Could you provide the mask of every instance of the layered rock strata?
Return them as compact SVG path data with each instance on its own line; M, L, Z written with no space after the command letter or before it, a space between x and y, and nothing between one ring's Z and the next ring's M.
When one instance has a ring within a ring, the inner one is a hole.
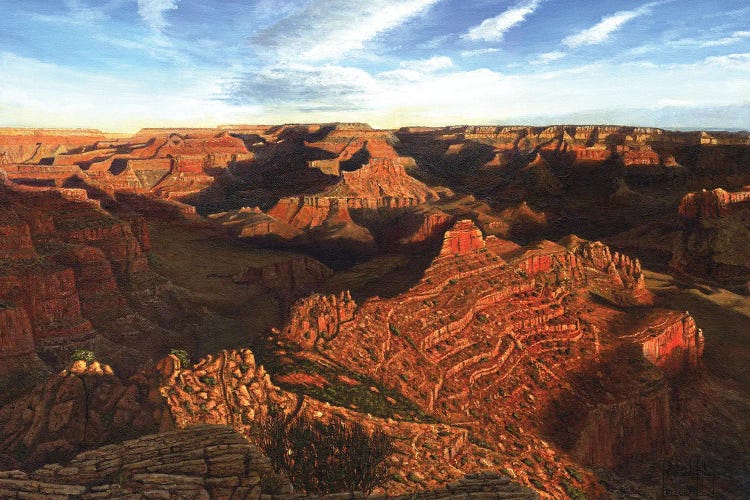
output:
M534 430L535 413L555 404L555 397L562 396L580 371L616 356L617 349L626 348L636 351L634 370L648 372L657 380L655 387L665 387L662 372L645 364L647 359L666 371L696 367L703 341L689 316L675 317L667 311L654 312L645 323L656 338L622 335L622 328L642 314L619 309L621 305L646 307L652 301L637 261L612 251L601 243L568 238L558 243L542 242L522 248L491 237L485 239L471 221L460 221L446 233L442 251L427 269L422 280L408 292L392 299L373 298L357 305L346 292L336 296L315 295L298 302L279 337L359 373L363 373L406 395L423 409L451 422L461 422L502 450L543 449ZM620 433L595 453L585 452L585 443L569 449L594 465L600 457L617 456L620 461L636 451L649 453L649 440ZM616 378L618 386L609 389L623 404L653 390L651 382L642 386L632 372ZM585 415L601 402L598 388L573 392ZM589 294L608 299L606 304L589 299ZM636 419L627 425L644 426L647 419ZM584 443L587 433L583 431L572 439ZM654 431L664 438L669 431L661 426ZM530 482L535 476L533 470L524 470ZM659 413L659 421L669 420L668 414ZM602 459L601 465L611 466L613 462Z

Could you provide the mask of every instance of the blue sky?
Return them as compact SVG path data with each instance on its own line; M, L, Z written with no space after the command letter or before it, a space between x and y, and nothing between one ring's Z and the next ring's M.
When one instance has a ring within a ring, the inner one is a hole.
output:
M338 121L366 121L382 128L412 124L609 123L671 127L750 128L750 6L746 0L666 0L647 2L616 0L296 0L0 0L0 126L96 127L112 131L133 131L143 126L159 126Z

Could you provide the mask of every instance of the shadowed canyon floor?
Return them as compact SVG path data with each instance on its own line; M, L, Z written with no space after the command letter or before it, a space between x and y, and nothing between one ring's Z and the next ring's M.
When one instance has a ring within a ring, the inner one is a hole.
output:
M0 130L0 467L25 472L0 472L0 492L13 498L31 494L93 499L160 490L167 495L220 496L269 494L273 467L216 468L233 459L211 455L169 470L133 469L126 461L104 465L112 481L95 484L84 472L108 453L187 439L191 431L202 440L221 439L266 463L249 443L262 443L266 418L342 421L393 438L395 453L387 459L388 475L375 494L406 494L429 489L434 498L495 492L525 499L532 489L543 498L652 498L697 487L691 467L704 463L703 494L734 499L750 489L750 381L746 367L750 349L750 256L750 137L747 133L691 132L608 126L402 128L398 131L376 130L364 124L221 127L217 129L145 129L130 138L93 131ZM200 426L225 425L232 431Z

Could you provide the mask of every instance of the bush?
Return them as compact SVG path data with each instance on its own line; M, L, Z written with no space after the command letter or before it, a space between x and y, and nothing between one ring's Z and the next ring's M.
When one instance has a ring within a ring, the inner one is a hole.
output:
M272 462L276 471L285 473L295 487L316 495L344 492L362 491L367 495L376 487L384 483L388 478L386 459L395 451L392 439L378 430L370 434L360 425L344 423L338 420L328 423L301 416L291 422L287 421L282 412L266 419L261 425L260 446Z
M179 359L180 363L180 367L183 369L187 369L191 368L192 364L187 351L182 349L171 349L169 354L173 355Z
M82 349L76 349L71 355L71 361L76 361L81 360L85 361L89 364L97 360L96 356L93 351Z

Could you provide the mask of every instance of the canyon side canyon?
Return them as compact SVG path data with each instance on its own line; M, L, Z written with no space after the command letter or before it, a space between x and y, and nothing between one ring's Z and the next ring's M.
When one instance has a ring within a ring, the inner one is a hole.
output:
M0 129L0 498L300 498L307 494L268 450L269 421L309 422L358 429L393 443L372 498L660 498L667 494L711 498L742 498L750 489L750 220L750 134L743 132L685 132L622 126L450 126L378 130L360 122L144 129L131 136L95 130Z

